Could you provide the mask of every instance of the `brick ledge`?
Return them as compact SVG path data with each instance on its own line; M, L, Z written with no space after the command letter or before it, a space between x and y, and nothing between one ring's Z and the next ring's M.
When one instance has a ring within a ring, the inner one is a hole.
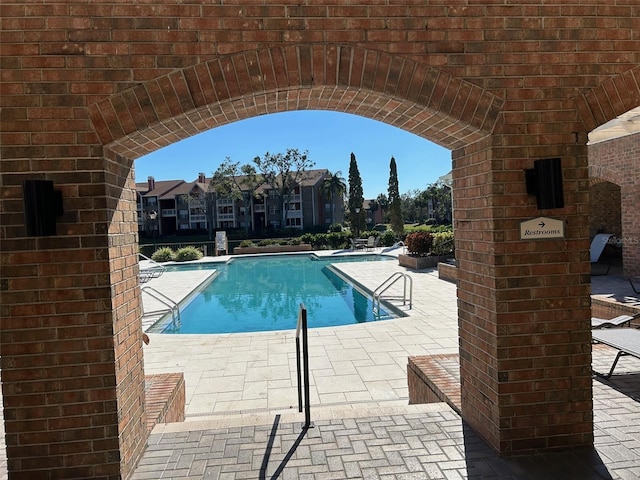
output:
M461 391L459 375L459 354L438 354L440 355L412 356L408 358L407 374L408 378L409 404L445 402L461 416Z
M145 375L145 407L147 418L147 431L151 432L157 423L163 423L182 422L185 418L185 385L183 373L166 373L160 374Z

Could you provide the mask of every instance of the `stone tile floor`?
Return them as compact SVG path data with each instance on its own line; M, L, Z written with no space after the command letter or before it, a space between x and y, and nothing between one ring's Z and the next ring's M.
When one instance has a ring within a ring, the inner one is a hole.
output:
M312 416L315 426L302 435L302 415L296 411L294 332L224 335L175 336L151 334L151 344L145 347L145 373L184 371L187 388L186 422L155 426L148 448L134 474L133 479L186 478L281 478L338 479L347 478L400 479L483 478L543 479L640 478L640 361L625 356L611 380L594 379L595 449L513 458L500 458L480 440L446 404L407 405L406 368L407 356L440 353L457 353L457 331L455 285L438 279L436 270L413 272L415 301L406 318L361 325L322 329L310 333L312 380ZM394 262L375 264L344 264L339 268L372 290L393 271L405 270ZM593 278L592 293L638 303L636 294L612 276ZM187 295L193 282L200 283L203 279L176 282L167 274L149 283L160 290ZM607 347L594 347L594 368L605 371L616 353ZM6 465L0 454L0 480L6 480Z

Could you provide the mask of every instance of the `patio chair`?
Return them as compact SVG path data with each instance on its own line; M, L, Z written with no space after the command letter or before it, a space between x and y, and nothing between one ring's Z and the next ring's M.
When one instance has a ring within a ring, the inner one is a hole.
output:
M375 237L373 236L369 236L367 240L366 246L366 250L369 251L373 250L375 246Z
M608 262L604 264L600 262L600 258L608 241L612 234L596 234L591 243L590 250L591 272L591 276L608 275L611 266ZM598 268L599 265L603 266Z
M595 317L591 317L591 323L592 329L608 328L613 327L618 327L623 326L630 327L630 322L639 315L632 316L628 315L620 315L611 319L603 319Z
M631 277L629 278L629 282L633 290L636 294L640 294L640 276L634 276L636 277Z

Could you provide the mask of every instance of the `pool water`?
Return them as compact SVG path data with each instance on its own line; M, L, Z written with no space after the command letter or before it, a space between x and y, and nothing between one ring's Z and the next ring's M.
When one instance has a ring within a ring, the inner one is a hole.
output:
M214 269L219 273L216 278L200 291L181 312L181 325L173 325L166 320L158 322L150 331L175 334L193 334L251 332L295 329L300 303L304 303L308 312L308 328L326 327L375 321L394 317L383 309L374 316L371 299L333 271L329 264L358 261L386 261L388 257L373 255L335 257L325 260L313 255L282 255L276 256L237 258L225 264L220 263L195 265L187 268L205 268Z

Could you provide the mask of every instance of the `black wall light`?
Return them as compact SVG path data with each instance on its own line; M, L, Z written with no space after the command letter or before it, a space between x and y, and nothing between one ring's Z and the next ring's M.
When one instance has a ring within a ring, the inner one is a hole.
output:
M53 181L41 180L25 180L23 183L23 197L25 220L25 224L27 232L27 236L45 236L56 235L56 217L63 214L62 193L58 190L54 190L53 185Z
M536 195L537 199L537 209L547 209L564 208L562 171L560 158L548 158L534 161L534 168L525 170L525 176L527 193L531 195Z

